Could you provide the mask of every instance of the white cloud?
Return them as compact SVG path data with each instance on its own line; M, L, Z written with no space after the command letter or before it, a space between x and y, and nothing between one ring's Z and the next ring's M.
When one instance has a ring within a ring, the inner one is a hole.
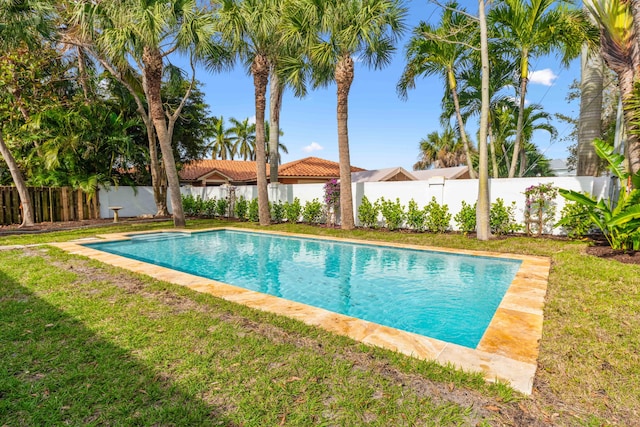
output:
M554 81L554 80L558 78L551 69L547 68L542 70L530 72L529 75L529 82L533 84L540 84L546 86L552 86Z
M302 148L303 151L307 153L309 153L315 151L320 151L324 149L321 145L316 142L312 142L311 144Z
M250 117L249 118L249 124L255 124L256 122L256 116L254 115Z

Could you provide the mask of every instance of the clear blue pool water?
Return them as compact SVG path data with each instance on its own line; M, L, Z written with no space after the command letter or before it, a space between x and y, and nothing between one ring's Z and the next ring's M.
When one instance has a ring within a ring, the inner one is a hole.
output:
M226 230L195 233L160 233L132 236L132 240L86 244L95 249L163 266L245 288L326 309L331 311L472 348L476 347L521 264L519 260L463 255L362 244Z

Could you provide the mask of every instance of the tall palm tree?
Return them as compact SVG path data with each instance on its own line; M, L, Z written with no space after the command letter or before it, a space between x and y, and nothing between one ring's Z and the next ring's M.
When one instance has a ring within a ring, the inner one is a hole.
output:
M593 140L602 137L602 119L604 72L604 66L601 55L585 44L582 49L581 60L580 105L577 138L577 176L597 176L599 172L599 158L596 154ZM593 20L587 8L583 6L588 16Z
M86 8L84 4L77 2L67 2L67 4L61 3L58 9L62 23L61 39L63 44L68 48L76 46L78 53L82 52L98 63L128 91L129 95L136 105L136 111L140 117L145 127L149 154L149 162L148 166L156 205L156 216L162 217L168 216L166 174L163 168L158 152L158 143L151 115L147 105L142 87L142 77L136 68L131 66L128 61L121 61L108 57L107 52L101 50L96 36L105 29L113 27L110 15L105 7L90 7Z
M478 21L480 33L480 40L481 74L482 78L481 87L481 105L478 146L479 157L478 192L476 207L476 228L478 240L487 240L491 237L490 216L490 201L488 171L488 165L487 144L490 103L490 85L489 58L488 29L485 5L484 0L478 0Z
M456 137L455 131L449 127L444 130L441 135L438 131L429 133L426 138L420 140L420 153L418 161L413 166L413 170L425 170L431 167L439 168L454 167L462 164L466 164L466 154L460 139Z
M253 123L249 123L249 117L241 121L234 118L229 118L232 125L230 129L231 135L231 139L233 142L233 152L245 160L256 160L256 155L255 149L256 143L256 125Z
M406 57L407 63L397 87L400 96L406 98L408 89L415 87L415 79L420 76L440 75L444 79L447 93L451 95L454 106L454 113L465 152L470 178L477 178L471 159L471 147L466 133L459 100L457 74L465 65L468 61L471 53L470 45L473 41L476 27L471 19L464 13L457 12L458 4L454 2L449 2L444 10L438 27L434 27L427 23L421 21L415 29L406 49Z
M350 87L354 79L354 57L368 66L378 69L388 64L395 49L395 43L404 30L404 20L407 10L398 0L307 0L306 5L313 16L315 38L310 45L309 54L314 74L314 85L325 86L335 81L337 88L337 121L340 175L340 198L341 228L346 230L355 228L352 197L348 126L348 103Z
M213 16L200 6L196 0L146 1L125 0L117 2L98 2L89 6L83 3L78 4L77 17L90 23L90 34L95 42L95 54L102 64L136 92L131 83L125 78L125 74L131 75L133 70L139 70L142 76L142 89L148 106L147 110L138 96L139 108L145 112L144 117L151 121L160 146L166 176L171 194L174 223L175 227L185 227L185 220L176 165L172 147L173 129L194 84L195 70L193 64L206 54L208 67L220 66L225 58L224 49L214 43ZM193 74L191 84L186 91L181 103L172 111L163 103L161 89L167 55L180 51L191 59Z
M265 144L265 127L266 92L270 70L270 57L279 47L280 33L278 32L279 0L222 0L219 10L219 27L223 37L231 43L235 52L245 64L253 78L255 98L255 114L256 118L255 133L255 151L254 155L256 160L259 214L259 221L262 226L270 225L270 215L267 188Z
M529 63L531 59L554 53L559 54L563 66L568 66L571 60L579 56L583 43L595 40L593 28L580 9L560 5L554 0L504 0L489 12L489 19L496 28L504 52L511 53L518 64L519 74L519 85L518 96L520 105L514 150L509 171L509 177L515 176L518 159L523 154L522 135L524 120L525 103L529 76ZM520 161L519 177L525 172L525 161Z
M623 106L624 121L627 132L627 144L626 149L632 174L640 172L640 131L634 106L634 84L638 78L636 71L640 63L640 54L634 30L633 13L636 9L631 8L629 2L622 0L589 0L585 4L600 27L600 38L601 54L605 63L612 71L616 73Z
M235 147L233 143L233 130L229 128L225 128L224 119L221 115L220 117L212 117L210 121L212 137L209 146L212 151L212 159L219 158L223 160L233 159L235 155Z
M52 22L48 19L52 11L50 3L36 0L10 1L0 7L0 50L5 53L20 47L29 47L38 46L42 39L49 37L53 30ZM24 177L11 151L6 144L3 136L4 120L0 125L0 153L5 161L17 190L22 208L22 227L34 226L34 215L30 198Z

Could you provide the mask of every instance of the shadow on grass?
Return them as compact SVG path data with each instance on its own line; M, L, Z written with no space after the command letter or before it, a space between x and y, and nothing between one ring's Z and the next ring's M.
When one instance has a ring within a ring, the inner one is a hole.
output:
M0 425L189 425L232 425L219 408L213 407L179 389L177 385L145 366L130 353L102 339L76 319L38 297L0 270L0 364Z

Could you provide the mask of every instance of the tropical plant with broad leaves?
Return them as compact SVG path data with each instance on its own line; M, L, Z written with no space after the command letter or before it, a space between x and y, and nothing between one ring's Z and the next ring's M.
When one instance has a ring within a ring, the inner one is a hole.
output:
M624 167L625 156L615 152L613 148L601 139L595 139L594 144L597 155L608 162L610 172L620 180L620 191L617 200L604 200L571 190L560 189L559 193L565 198L578 203L586 207L590 218L596 227L600 229L613 249L624 250L640 250L640 188L640 173L632 174L626 171ZM558 225L563 225L564 217Z

